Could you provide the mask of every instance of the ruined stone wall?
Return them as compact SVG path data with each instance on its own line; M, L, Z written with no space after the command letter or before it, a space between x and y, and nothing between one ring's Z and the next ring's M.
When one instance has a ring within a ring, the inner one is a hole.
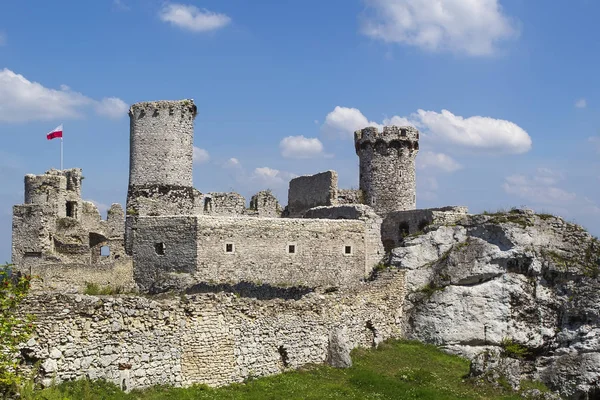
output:
M288 197L288 209L289 217L299 217L308 209L319 206L328 206L337 204L338 177L336 171L327 171L321 173L309 176L303 176L292 179L289 184Z
M261 191L256 194L251 198L249 210L247 211L246 215L250 215L259 217L263 217L278 218L282 216L283 209L276 198L270 190L264 190L266 191Z
M385 255L381 237L381 233L382 219L374 211L370 206L354 204L352 205L344 205L312 208L305 213L305 218L331 219L336 220L360 220L365 224L365 228L366 266L367 274L372 268L380 263Z
M372 207L379 215L384 216L389 212L416 209L416 190L415 159L418 152L418 145L419 133L414 127L407 127L385 126L382 132L378 132L377 128L370 127L355 132L355 148L360 160L360 189L364 191L366 204Z
M233 192L226 193L222 192L211 192L204 199L203 211L202 214L209 215L230 216L243 215L246 210L246 202L244 197L240 194Z
M394 212L387 214L383 221L381 228L381 233L382 241L386 251L389 251L394 248L399 246L405 236L421 232L429 225L442 225L453 224L462 219L468 215L468 207L452 206L447 207Z
M136 103L130 107L130 156L129 183L126 212L130 215L183 215L196 213L198 205L198 193L193 188L192 168L193 164L193 138L194 130L193 123L197 110L192 100L183 100L179 101L161 101Z
M116 297L49 294L29 297L22 306L25 313L33 312L36 317L36 336L25 345L23 351L30 363L39 360L41 365L36 378L46 384L66 380L86 378L96 379L103 378L129 389L161 384L184 386L196 383L216 386L242 381L248 378L279 373L311 363L323 363L327 357L330 332L345 328L345 338L351 347L370 347L388 338L398 337L404 293L404 274L395 272L351 290L328 293L310 293L298 300L258 300L227 293L193 295L162 300L128 296Z
M25 175L25 204L14 206L13 213L12 261L19 271L43 278L37 281L36 289L50 289L68 292L82 292L88 283L129 289L134 286L132 263L125 253L124 242L124 212L120 205L114 203L109 210L107 220L103 220L94 203L81 199L81 183L83 179L81 169L51 170L41 175Z
M132 251L134 262L134 276L136 282L142 291L149 292L161 292L171 289L184 288L192 285L191 276L196 270L197 258L197 216L170 216L168 217L136 217L135 228L132 233Z
M365 196L363 191L359 189L338 189L338 194L337 203L338 205L349 204L364 204L365 200Z
M196 283L208 282L217 283L236 283L243 282L266 283L278 286L345 286L357 284L369 274L374 265L367 262L379 249L366 244L367 228L364 221L272 218L195 216L191 217L138 217L134 232L133 247L136 281L144 291L159 291L163 288L187 288ZM156 245L164 244L164 255L156 251Z

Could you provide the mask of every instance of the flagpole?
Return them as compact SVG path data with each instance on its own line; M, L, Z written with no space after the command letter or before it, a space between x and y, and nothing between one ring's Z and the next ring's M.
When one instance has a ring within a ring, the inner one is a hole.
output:
M63 170L63 139L61 136L60 141L61 139L60 150L60 169Z

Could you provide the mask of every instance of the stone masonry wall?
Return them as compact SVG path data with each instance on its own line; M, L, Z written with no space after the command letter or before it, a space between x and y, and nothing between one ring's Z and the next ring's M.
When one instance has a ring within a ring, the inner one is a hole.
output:
M421 232L429 225L436 225L453 224L468 215L468 207L452 206L447 207L405 211L399 211L387 214L383 221L381 228L381 233L382 241L386 251L390 251L401 244L404 237L410 235Z
M305 213L305 218L331 219L336 220L345 219L343 220L353 219L363 221L365 225L365 245L368 250L366 256L367 272L380 263L385 255L381 237L381 231L382 219L374 211L370 206L354 204L352 205L344 205L325 207L316 207L309 210Z
M242 282L264 283L277 286L344 286L355 285L368 276L374 265L371 261L380 248L369 245L366 222L361 220L338 220L238 217L191 216L187 217L138 217L133 234L133 252L135 263L135 277L142 290L153 292L174 288L184 289L198 283L227 283L234 284ZM165 252L157 251L157 246Z
M303 176L292 179L289 184L288 197L288 211L290 217L297 217L302 216L303 212L311 208L319 206L328 206L337 204L338 177L336 171L328 171L310 176Z
M415 159L418 152L418 145L419 133L414 127L385 126L382 132L373 127L363 129L355 132L355 148L360 161L359 182L360 189L364 191L366 204L374 208L377 213L383 217L389 212L416 209L416 190Z
M244 197L240 194L233 192L226 193L222 192L210 192L204 199L204 205L202 214L207 215L231 216L242 215L246 212L246 202Z
M388 338L398 337L404 293L404 274L396 271L351 290L328 293L311 293L298 300L258 300L227 293L192 295L161 300L129 296L114 297L52 294L30 296L22 306L25 312L33 312L36 317L36 335L24 347L22 352L29 363L40 362L37 378L45 384L67 380L87 378L94 379L103 378L129 389L161 384L184 386L196 383L217 386L242 381L248 378L279 373L311 363L322 363L326 360L329 344L328 335L344 327L350 347L370 347Z

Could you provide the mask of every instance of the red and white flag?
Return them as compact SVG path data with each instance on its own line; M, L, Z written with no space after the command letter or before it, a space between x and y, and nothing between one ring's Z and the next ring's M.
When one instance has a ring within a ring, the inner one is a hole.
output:
M50 140L56 138L62 138L63 136L63 125L61 124L53 130L47 134L47 139Z

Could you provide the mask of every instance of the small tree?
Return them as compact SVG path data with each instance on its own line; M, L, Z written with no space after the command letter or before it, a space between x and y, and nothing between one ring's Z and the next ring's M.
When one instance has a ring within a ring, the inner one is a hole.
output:
M32 316L23 317L17 313L17 307L27 294L30 287L31 278L29 275L15 274L12 270L10 264L0 265L0 394L3 394L7 397L16 392L21 381L17 373L19 362L19 350L18 345L27 340L33 331Z

